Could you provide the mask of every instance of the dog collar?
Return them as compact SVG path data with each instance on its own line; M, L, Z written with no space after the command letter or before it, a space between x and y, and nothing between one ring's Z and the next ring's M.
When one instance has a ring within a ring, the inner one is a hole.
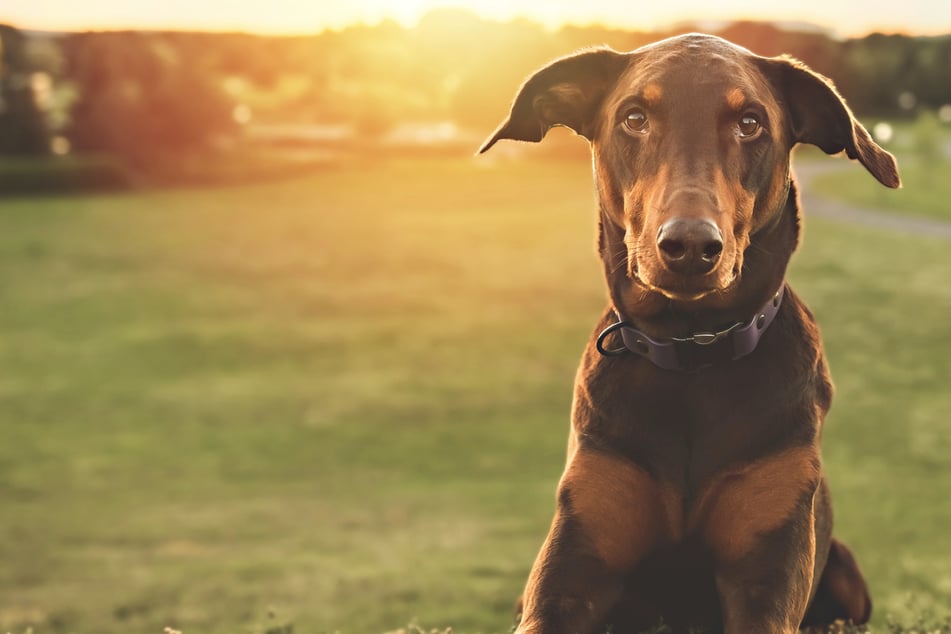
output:
M623 320L617 312L618 322L606 327L599 336L596 343L597 350L604 356L620 356L630 352L647 359L662 369L676 371L696 371L713 365L718 362L738 359L752 353L756 348L762 336L778 314L784 294L784 284L763 308L748 322L737 322L725 329L713 332L698 332L686 338L673 338L662 340L655 340ZM616 331L620 331L624 346L612 349L604 348L605 337Z

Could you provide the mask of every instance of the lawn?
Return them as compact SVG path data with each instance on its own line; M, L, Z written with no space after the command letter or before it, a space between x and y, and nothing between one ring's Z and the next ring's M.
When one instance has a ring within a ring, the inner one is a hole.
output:
M550 520L564 450L572 380L579 353L606 299L594 248L594 201L586 158L563 162L510 160L501 155L472 159L412 159L339 164L302 179L260 185L5 200L0 205L0 431L0 632L161 632L167 625L188 634L287 632L362 634L394 630L412 621L468 634L508 632L513 604ZM821 322L839 392L825 433L825 455L836 501L838 534L854 548L872 585L879 633L889 616L906 623L923 613L943 619L951 602L951 396L946 381L951 374L951 252L946 241L900 236L810 219L791 277Z
M816 190L824 195L859 206L951 221L951 206L947 205L951 197L951 160L951 124L939 122L934 116L922 115L918 120L895 124L894 139L885 145L898 159L903 188L895 190L870 185L868 174L863 169L834 170L816 179L813 184Z

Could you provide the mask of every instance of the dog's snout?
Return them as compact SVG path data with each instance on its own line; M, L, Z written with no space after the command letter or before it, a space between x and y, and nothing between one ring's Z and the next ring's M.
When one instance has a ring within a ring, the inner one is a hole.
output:
M718 262L723 249L722 233L712 221L701 219L676 218L666 222L659 230L657 244L661 260L666 268L675 273L684 274L703 274L712 270Z

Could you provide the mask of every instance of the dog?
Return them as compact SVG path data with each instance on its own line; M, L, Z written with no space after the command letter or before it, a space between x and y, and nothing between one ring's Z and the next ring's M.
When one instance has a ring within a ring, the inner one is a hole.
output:
M896 159L875 143L828 80L790 57L765 58L715 36L689 33L624 53L596 47L556 60L535 73L520 87L507 118L481 148L481 154L503 139L539 142L552 126L565 126L590 141L599 206L599 246L610 302L584 351L575 384L566 466L557 488L557 508L549 533L531 569L522 598L517 633L639 632L662 623L673 632L699 631L732 634L787 634L841 620L866 623L872 608L866 583L849 549L832 536L832 507L820 455L821 430L834 393L817 326L811 312L785 281L787 265L799 241L801 218L789 153L800 142L858 160L883 186L900 187Z

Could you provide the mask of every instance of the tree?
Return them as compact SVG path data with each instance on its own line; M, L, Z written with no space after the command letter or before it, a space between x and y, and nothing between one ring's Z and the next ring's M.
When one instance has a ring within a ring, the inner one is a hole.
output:
M0 154L34 155L48 154L50 147L50 135L46 117L36 100L33 80L35 71L31 67L26 48L26 39L20 31L7 25L0 25Z
M233 116L234 105L221 87L221 76L205 68L201 59L187 59L179 46L161 34L118 32L117 33L76 35L68 44L69 76L78 86L79 96L71 111L71 123L67 134L76 151L101 152L118 155L133 167L147 171L167 164L185 155L209 150L217 140L232 135L236 128Z

